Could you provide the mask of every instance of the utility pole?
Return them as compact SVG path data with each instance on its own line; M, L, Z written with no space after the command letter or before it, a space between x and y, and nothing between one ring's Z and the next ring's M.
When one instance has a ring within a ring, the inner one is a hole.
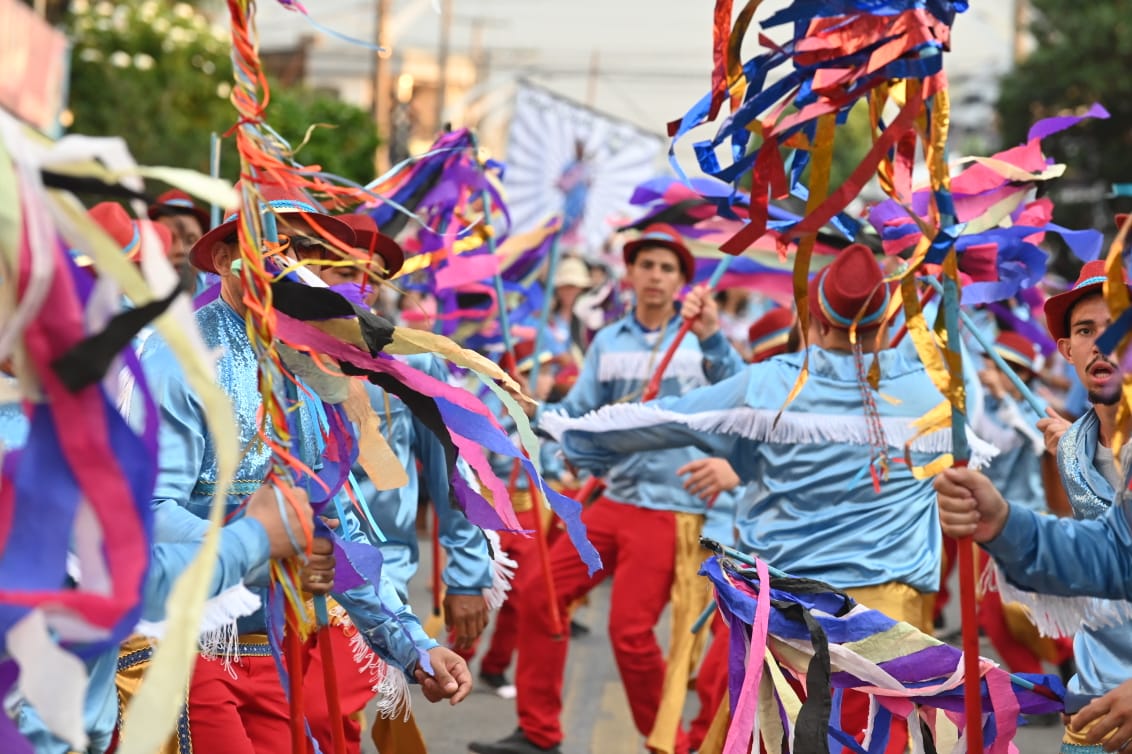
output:
M389 58L390 52L385 28L390 16L391 0L376 0L375 5L374 34L374 43L381 49L374 51L373 62L372 93L372 114L382 145L378 150L375 159L375 166L379 175L385 172L390 166L389 157L389 145L391 137L390 70Z
M437 60L438 67L435 120L435 129L438 134L444 127L444 115L446 102L449 54L450 50L450 40L453 16L453 0L442 0Z
M591 108L596 107L597 89L600 67L600 53L598 49L593 49L590 61L587 84L586 105Z
M480 84L486 78L485 63L486 57L484 47L484 36L485 18L480 15L471 19L471 34L469 54L475 73L475 84Z
M1013 62L1016 66L1025 60L1028 54L1029 0L1015 0L1014 5L1013 36Z

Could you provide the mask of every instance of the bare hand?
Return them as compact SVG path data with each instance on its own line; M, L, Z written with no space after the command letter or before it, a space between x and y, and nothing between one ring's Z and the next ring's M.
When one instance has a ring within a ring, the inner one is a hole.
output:
M414 676L420 685L424 695L430 702L434 703L447 698L453 706L467 697L472 688L472 678L466 662L458 655L445 647L436 647L427 652L435 675L429 676L419 665L414 671Z
M263 485L248 498L245 515L259 522L267 533L270 558L286 558L296 554L295 544L303 545L312 526L313 516L307 493L299 488L287 487L285 491L283 509L286 519L281 514L275 491L272 485Z
M1132 681L1126 681L1111 691L1092 701L1070 719L1069 727L1074 731L1080 733L1086 731L1085 736L1086 743L1090 745L1103 744L1104 751L1120 751L1132 738Z
M487 626L489 613L486 601L481 595L459 595L448 592L444 599L444 613L446 626L455 632L456 649L469 649Z
M681 306L681 312L684 319L693 321L691 330L699 340L703 341L715 334L720 328L718 306L706 284L701 284L692 289L685 298Z
M507 383L500 383L500 385L519 405L529 419L533 419L537 411L538 406L538 402L516 387Z
M676 471L679 476L689 475L683 485L685 490L709 503L722 492L729 491L740 485L740 479L729 463L723 458L705 458L692 461Z
M955 538L971 536L980 543L993 539L1003 530L1009 511L1009 506L988 478L980 473L966 468L950 468L936 476L933 484L937 493L937 501L942 529L945 535Z
M1058 445L1062 436L1072 424L1051 408L1047 408L1047 417L1038 421L1037 428L1043 432L1046 450L1056 457Z
M322 537L316 537L313 541L311 555L301 572L303 589L313 595L321 595L329 593L332 589L334 580L335 560L333 553L333 540ZM327 518L326 523L332 529L337 527L339 521Z

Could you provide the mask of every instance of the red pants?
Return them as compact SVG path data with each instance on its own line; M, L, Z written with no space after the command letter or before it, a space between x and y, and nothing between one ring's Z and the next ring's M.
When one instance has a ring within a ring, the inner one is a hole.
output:
M591 576L570 542L562 537L551 546L550 559L560 613L565 616L567 606L590 591L610 574L613 578L609 628L611 643L637 729L646 736L651 732L660 701L665 675L665 660L653 630L670 597L675 557L675 518L673 512L650 510L601 498L581 514L590 540L600 554L605 568ZM523 599L518 604L520 624L516 681L519 724L528 738L540 747L557 745L563 738L561 726L562 688L568 645L566 626L552 626L546 589L539 583L543 577L540 568L532 568L521 578Z
M939 589L933 607L933 621L937 623L950 599L949 579L956 565L957 541L949 536L943 535L943 552L941 574Z
M360 714L374 697L372 671L367 668L361 668L354 662L351 641L342 626L330 626L329 633L336 672L336 681L342 716L347 754L358 754L361 744L361 721ZM321 649L319 643L324 637L320 632L308 645L309 664L304 680L304 704L311 733L324 754L332 754L334 750Z
M539 577L531 588L545 590L538 550L537 540L533 534L529 536L507 532L500 532L502 549L517 563L516 575L506 600L496 613L495 626L490 645L481 660L480 671L486 674L503 675L510 665L517 645L519 630L519 606L524 599L522 592L522 583L528 576L533 579L536 573ZM516 513L521 528L534 531L536 525L534 509Z
M690 748L695 751L700 748L717 713L728 687L730 636L727 624L717 610L714 616L711 627L712 639L696 676L695 687L700 705L699 712L691 724L689 735Z
M232 678L225 669L222 662L198 657L190 686L188 706L192 752L223 752L227 754L271 754L289 746L291 732L289 706L274 659L270 656L244 656L237 662L231 663L237 678Z

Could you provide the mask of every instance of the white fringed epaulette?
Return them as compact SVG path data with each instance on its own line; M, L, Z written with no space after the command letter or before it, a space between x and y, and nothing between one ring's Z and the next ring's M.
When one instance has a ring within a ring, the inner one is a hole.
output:
M492 580L492 586L483 590L483 596L490 610L498 610L508 598L508 593L512 588L512 583L518 564L502 548L499 534L492 530L484 530L484 534L488 541L493 555L491 564Z
M836 443L870 446L869 425L864 415L826 414L744 407L706 411L688 414L641 404L606 405L577 419L549 411L540 417L539 428L559 441L567 431L582 431L597 434L604 432L640 429L671 423L681 424L695 431L739 436L753 441L788 444L827 444ZM950 429L937 430L919 438L911 417L882 417L880 421L888 446L901 450L910 443L911 451L935 454L952 452ZM971 453L970 466L976 469L982 468L999 453L997 448L981 439L967 428L967 435Z
M1083 628L1097 629L1115 626L1132 620L1132 603L1120 600L1106 600L1093 597L1077 596L1072 597L1042 594L1024 590L1014 586L1004 577L997 565L992 565L984 574L983 583L993 589L997 588L1004 603L1013 602L1022 605L1026 610L1030 619L1042 635L1054 638L1066 637L1071 639Z

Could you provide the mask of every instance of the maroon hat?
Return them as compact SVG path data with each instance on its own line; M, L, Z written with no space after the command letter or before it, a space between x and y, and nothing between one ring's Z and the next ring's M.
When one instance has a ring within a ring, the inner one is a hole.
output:
M535 345L535 340L522 340L515 343L513 351L517 372L524 373L531 371L534 367L536 362L534 357ZM554 355L544 348L538 360L539 365L546 364L553 360Z
M168 255L172 245L172 235L168 228L149 221L134 221L121 205L113 202L102 202L91 208L88 212L89 217L93 220L109 235L128 258L133 261L137 259L141 249L141 223L154 232L162 245L163 252ZM81 266L88 266L91 262L87 256L76 257L76 262Z
M187 193L174 189L159 195L156 202L148 207L147 212L148 216L152 221L164 216L189 214L194 216L201 225L202 230L208 229L210 222L209 212L197 205Z
M694 278L695 266L694 258L691 252L684 243L679 233L671 225L657 223L649 226L644 229L639 237L624 244L623 249L623 257L626 264L630 266L641 249L661 247L673 251L678 257L682 272L687 282L691 282Z
M1032 372L1036 371L1036 363L1039 353L1037 345L1024 336L1016 332L1004 331L996 339L994 346L996 353L1009 364L1030 370Z
M404 254L400 246L394 239L381 233L375 221L369 214L361 213L336 215L338 219L353 229L355 234L355 248L366 251L371 255L378 254L383 259L386 268L383 277L387 279L391 278L397 274L404 265Z
M1089 295L1102 292L1106 277L1105 260L1095 260L1086 263L1082 268L1077 280L1071 289L1047 299L1044 305L1047 327L1054 339L1069 338L1069 326L1068 317L1071 310L1081 299ZM1123 272L1124 282L1128 284L1127 272Z
M330 235L351 248L355 247L355 234L351 227L335 217L326 214L323 207L310 199L306 193L299 190L269 185L262 185L260 191L264 206L278 216L287 216L287 224L306 225L315 236ZM216 272L212 262L212 249L215 244L235 235L237 231L238 211L232 209L221 224L203 234L190 251L190 260L193 266L206 272Z
M795 324L796 318L792 310L781 307L777 307L770 310L750 326L748 334L751 351L750 363L757 363L779 354L786 353L789 347L790 334Z
M862 244L853 244L839 252L832 263L817 273L811 280L809 286L810 308L815 317L831 327L847 330L855 323L859 330L874 329L882 324L889 299L890 291L884 280L884 275L872 251Z

